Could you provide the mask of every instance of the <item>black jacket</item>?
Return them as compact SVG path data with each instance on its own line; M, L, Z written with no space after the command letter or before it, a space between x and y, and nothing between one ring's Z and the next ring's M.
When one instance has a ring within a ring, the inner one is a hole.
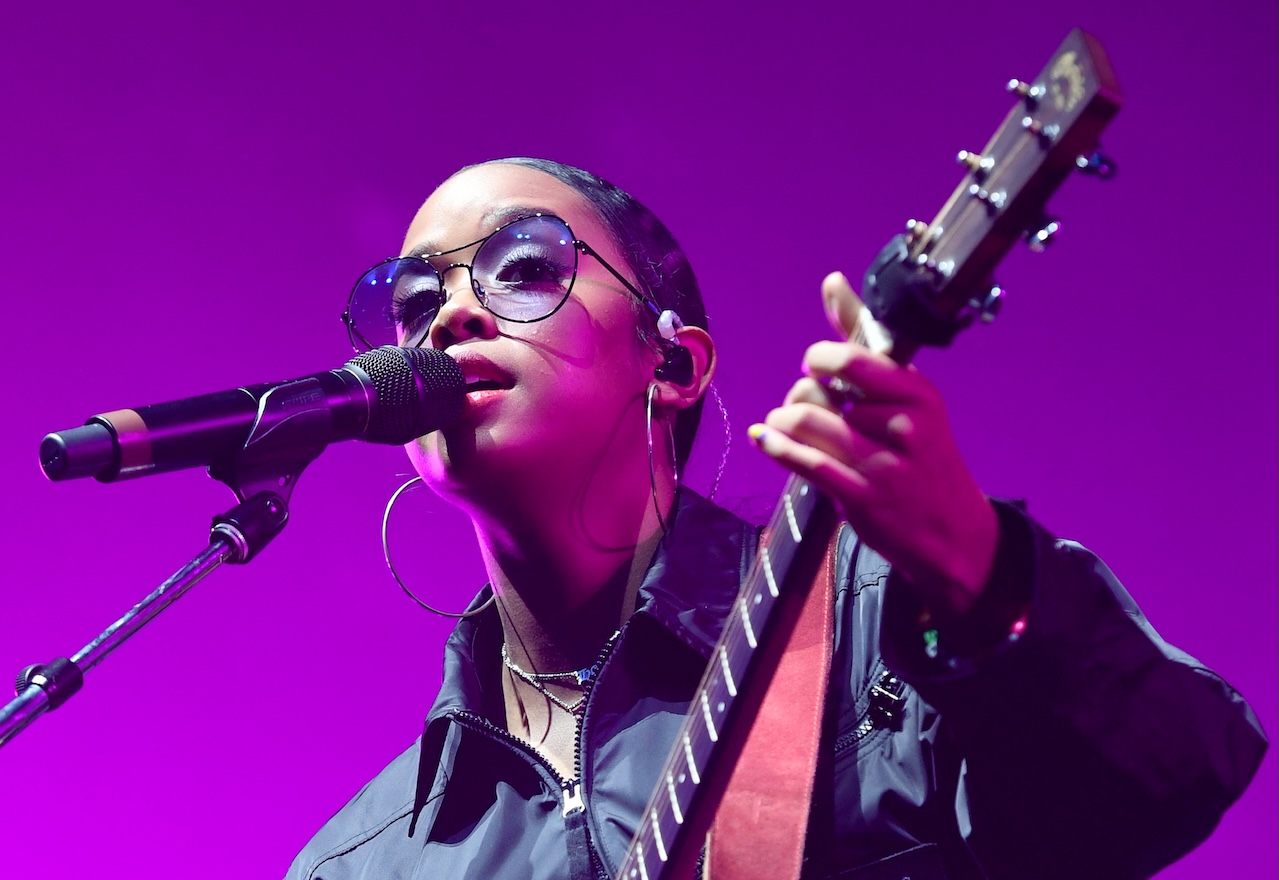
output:
M1054 539L1014 508L1000 505L1001 538L994 578L1031 600L1025 633L977 663L929 656L906 591L895 586L886 563L845 529L839 544L834 649L823 754L810 830L805 876L859 878L1128 878L1148 876L1203 840L1254 773L1267 744L1251 711L1231 688L1196 661L1162 642L1103 563L1078 545ZM493 611L459 624L446 646L443 685L420 739L356 795L315 837L293 863L289 878L478 878L482 880L611 877L644 808L754 549L755 529L690 493L682 492L674 525L641 586L638 609L623 628L590 693L580 735L579 780L585 810L565 813L566 782L504 730L499 657L501 627Z

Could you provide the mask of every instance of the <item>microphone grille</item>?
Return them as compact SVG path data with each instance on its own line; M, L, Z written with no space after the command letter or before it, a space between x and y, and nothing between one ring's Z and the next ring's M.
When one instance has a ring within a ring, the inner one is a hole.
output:
M459 416L465 399L464 380L460 365L445 353L432 349L404 348L388 345L367 352L352 360L349 364L359 367L370 377L377 394L377 404L372 409L363 439L375 443L402 444L450 424Z

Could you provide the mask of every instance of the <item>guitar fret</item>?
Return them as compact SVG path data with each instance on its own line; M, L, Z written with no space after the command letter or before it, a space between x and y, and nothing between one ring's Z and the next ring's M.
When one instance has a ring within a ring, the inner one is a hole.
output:
M718 742L718 734L712 716L707 694L704 690L701 695L701 702L705 723L711 742Z
M783 499L786 515L793 540L797 543L801 542L803 538L802 532L796 518L791 496L788 493L783 495Z
M692 749L689 734L685 733L683 739L683 746L685 754L686 762L691 780L696 785L700 784L700 776Z
M737 697L737 690L728 657L726 645L721 643L719 647L718 653L723 674L724 682L731 697Z
M744 600L739 600L738 605L744 629L744 634L751 649L755 649L758 644L753 628L748 607ZM758 604L759 598L757 594L756 600Z
M636 856L638 863L638 873L641 880L649 880L644 853L643 845L642 841L637 841L636 846ZM632 869L632 876L635 876L635 871Z
M660 822L655 808L650 811L650 820L653 833L654 841L659 859L663 862L668 861L668 856L661 833Z
M775 598L779 596L779 588L775 578L768 549L767 547L762 547L760 551L760 563L763 570L770 594Z
M673 776L668 773L666 777L667 788L672 811L673 817L677 825L682 825L684 821L682 811L679 804Z

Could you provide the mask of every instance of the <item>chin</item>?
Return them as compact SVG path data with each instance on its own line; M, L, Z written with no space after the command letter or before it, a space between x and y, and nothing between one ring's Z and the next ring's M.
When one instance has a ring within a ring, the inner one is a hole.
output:
M413 465L426 484L444 498L483 498L495 491L508 493L524 467L519 462L519 450L508 444L498 443L487 431L459 430L455 428L444 432L436 432L417 439L406 447Z

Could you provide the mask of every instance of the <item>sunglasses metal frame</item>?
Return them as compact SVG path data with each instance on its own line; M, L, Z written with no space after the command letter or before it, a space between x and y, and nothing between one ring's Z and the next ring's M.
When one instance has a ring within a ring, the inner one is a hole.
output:
M578 239L567 222L554 214L536 212L509 220L479 239L450 249L421 255L391 257L376 264L361 275L353 288L341 318L348 331L349 340L356 351L367 351L375 348L358 329L352 314L352 307L361 284L369 274L382 266L402 260L420 260L437 276L442 297L440 308L449 300L449 294L442 277L453 268L466 268L473 292L481 306L499 319L516 323L534 323L548 318L555 314L569 298L576 280L579 260L576 254L581 253L589 255L605 269L630 293L634 296L657 317L661 314L660 308L583 240ZM478 253L491 238L511 226L534 218L544 218L556 221L564 227L575 253L573 272L562 298L547 314L528 319L508 318L497 313L488 305L488 292L474 280L473 263L452 263L440 271L429 260L475 247ZM423 344L435 319L434 315L416 346Z

